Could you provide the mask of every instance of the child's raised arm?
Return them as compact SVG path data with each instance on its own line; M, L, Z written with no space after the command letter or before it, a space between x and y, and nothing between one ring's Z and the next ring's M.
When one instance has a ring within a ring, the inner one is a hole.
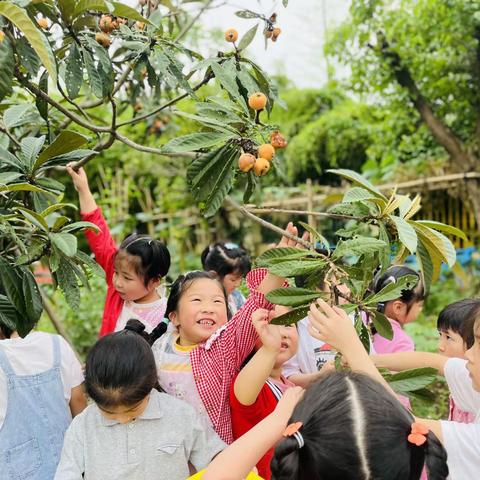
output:
M400 371L417 368L430 367L438 370L439 374L444 375L444 370L445 364L449 358L445 356L433 353L423 352L399 352L399 353L380 355L374 355L371 357L377 367L382 368L386 368L393 371Z
M69 163L66 167L67 171L71 177L75 188L79 194L79 198L80 208L82 213L90 213L98 208L95 200L90 190L87 176L85 170L81 167L76 171L73 163Z
M262 342L262 345L249 362L241 370L236 379L234 386L234 393L237 400L243 405L248 406L254 403L268 378L274 366L277 355L281 348L282 338L279 330L274 326L269 324L269 311L264 309L259 309L252 314L252 322Z
M273 412L219 454L206 469L203 480L243 480L266 452L280 440L296 405L302 398L304 390L299 387L291 387L284 393Z

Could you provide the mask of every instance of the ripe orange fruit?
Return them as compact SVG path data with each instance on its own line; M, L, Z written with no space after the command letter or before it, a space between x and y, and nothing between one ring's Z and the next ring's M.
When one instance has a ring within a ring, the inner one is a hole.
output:
M246 173L247 172L251 170L254 166L256 159L252 154L247 153L243 153L239 158L238 162L238 166L241 171Z
M5 34L3 30L0 30L0 43L3 42L4 38L5 38Z
M267 38L271 38L273 33L272 34L272 30L268 30L268 29L264 31L264 36Z
M49 25L48 22L47 18L43 17L40 17L37 21L38 25L43 29L47 29Z
M109 33L118 28L118 25L113 19L110 15L102 15L99 21L99 28L105 33Z
M281 33L281 29L277 27L273 29L272 34L272 41L275 42L280 34Z
M258 176L264 176L269 171L270 167L270 163L267 159L263 158L260 157L255 160L255 163L253 167L254 173Z
M227 42L235 42L238 38L238 34L237 30L233 28L230 28L226 30L224 35Z
M262 158L264 158L270 161L272 160L275 153L275 151L274 147L270 144L264 144L259 146L258 151L258 156Z
M101 45L106 48L107 48L110 46L111 42L109 35L105 33L101 32L97 32L95 36L96 41Z
M270 142L273 147L279 149L284 148L289 144L283 136L278 130L271 132L270 138Z
M267 103L267 97L261 92L256 92L251 95L250 95L248 99L248 106L254 110L263 110L265 107Z
M143 22L137 21L135 24L136 28L140 30L143 30L145 27L145 23Z

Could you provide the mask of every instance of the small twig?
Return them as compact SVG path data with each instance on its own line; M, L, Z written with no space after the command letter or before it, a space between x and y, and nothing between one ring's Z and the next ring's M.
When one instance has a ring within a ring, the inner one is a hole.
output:
M9 138L17 147L21 147L21 145L15 137L10 133L9 129L5 126L0 126L0 131L3 131Z
M347 215L336 214L325 212L321 212L298 210L293 210L272 208L256 207L249 207L248 205L244 207L250 212L259 214L264 213L273 214L277 213L281 213L299 215L325 217L336 219L347 220L364 220L360 217L351 216Z

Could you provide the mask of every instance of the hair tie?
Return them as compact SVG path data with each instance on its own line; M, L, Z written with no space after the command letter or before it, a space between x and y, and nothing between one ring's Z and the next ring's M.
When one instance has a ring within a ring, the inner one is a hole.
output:
M298 448L301 449L305 444L304 439L302 435L299 430L302 427L303 423L301 422L296 422L288 425L283 433L284 438L285 437L289 437L293 436L296 440L298 444Z
M407 438L409 442L416 445L416 446L420 446L424 444L427 440L427 436L429 432L428 427L423 424L419 422L413 422L411 426L411 432Z

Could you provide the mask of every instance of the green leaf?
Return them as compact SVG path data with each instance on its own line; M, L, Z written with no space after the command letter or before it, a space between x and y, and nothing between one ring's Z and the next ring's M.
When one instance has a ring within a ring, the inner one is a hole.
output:
M49 228L47 223L44 218L40 214L36 212L26 208L26 207L21 206L16 208L21 211L22 214L27 220L38 228L45 232L48 232Z
M46 217L52 213L62 209L65 208L73 208L74 210L78 210L77 209L76 205L72 204L62 203L57 203L59 204L54 204L50 206L41 212L41 217Z
M400 217L392 215L388 215L395 225L400 241L412 254L416 252L418 239L414 228L410 224L409 222Z
M396 280L392 283L387 284L386 286L377 293L374 294L367 297L363 302L366 305L376 304L379 302L384 302L396 299L400 297L403 290L409 290L414 288L418 282L418 277L415 275L405 275Z
M275 289L266 294L267 300L274 304L294 307L311 303L313 301L319 298L324 298L326 293L303 288L291 287L286 288L281 288Z
M224 142L234 137L234 135L232 134L217 132L204 132L200 133L194 133L175 138L171 140L161 148L167 152L176 152L174 153L193 151L203 148L211 147Z
M93 273L94 274L102 278L105 278L105 272L99 265L95 260L81 250L77 250L77 252L74 258L77 262L85 265L90 268Z
M23 279L22 286L26 312L32 326L39 321L43 308L43 304L39 289L32 272L26 268L23 268ZM30 329L26 332L19 332L21 336L22 334L26 335L30 330Z
M32 166L34 165L35 161L41 150L45 141L45 136L37 137L26 137L22 139L21 144L21 152L19 156L23 162L30 172L32 171Z
M7 296L0 294L0 324L5 326L11 330L16 331L18 327L16 326L21 324L22 320L26 318L19 314L12 303Z
M70 232L87 229L91 229L96 232L99 232L100 230L96 225L90 222L84 221L78 221L80 222L75 222L68 225L62 228L62 232Z
M15 61L12 47L9 38L3 38L5 39L0 43L0 66L1 64L0 73L0 101L12 91L14 69Z
M337 246L333 253L333 257L337 259L345 255L362 255L370 253L374 253L386 247L387 245L384 241L377 239L368 237L358 236L358 237L344 241L340 241Z
M238 102L247 113L250 113L244 99L239 92L238 87L234 79L229 72L220 65L216 63L212 63L211 67L214 74L222 86L231 96L234 100Z
M42 117L47 123L49 119L48 114L48 102L39 95L37 95L35 102L37 109L41 117ZM44 71L40 78L38 86L40 90L46 94L48 94L48 71Z
M22 277L20 267L15 267L8 263L4 258L0 257L0 280L2 287L11 303L21 315L27 315L23 296Z
M125 18L136 21L142 22L146 24L155 25L144 17L135 9L123 3L117 2L111 2L114 8L112 12L116 16Z
M376 198L382 199L386 201L389 200L382 193L367 180L361 175L354 171L346 169L330 169L326 171L334 174L341 176L350 180L355 183L359 184L363 188L374 194Z
M438 222L429 220L420 220L415 222L416 223L432 229L456 236L463 239L463 240L468 241L468 238L465 233L461 230L453 226Z
M330 245L327 239L315 229L311 226L306 223L302 222L298 222L300 225L304 227L306 231L307 231L311 234L312 240L311 240L314 246L315 246L318 241L319 243L325 247L325 249L329 250L330 249Z
M239 133L234 129L228 125L223 120L219 120L215 119L210 116L203 116L192 114L178 110L174 110L174 114L180 116L194 120L200 122L201 124L205 124L209 127L213 129L219 130L223 132L231 132L235 134Z
M74 269L67 258L61 257L58 268L55 273L59 287L64 295L67 302L71 308L78 309L80 302L80 291L76 274Z
M249 29L241 39L237 47L239 51L241 51L248 47L253 40L255 36L258 29L258 24L253 27Z
M272 320L270 323L274 325L288 325L295 324L299 321L307 317L309 310L310 306L303 306L301 307L297 307L284 314L274 318Z
M76 254L77 250L77 238L73 234L64 232L53 232L48 235L51 241L55 246L59 250L68 257L72 257Z
M10 2L4 1L0 1L0 15L3 15L23 33L49 73L55 83L57 79L57 75L55 59L49 43L46 38L28 16L25 10Z
M388 233L386 228L383 222L379 221L378 223L379 233L379 239L385 242L387 247L379 252L379 261L382 274L389 266L391 261L391 257L390 252L391 252L390 245L390 241Z
M73 18L77 17L81 14L87 11L92 10L98 11L104 13L109 13L109 9L106 2L103 0L80 0L76 2L75 9L73 13Z
M369 314L378 333L380 335L390 341L393 337L393 330L389 320L383 313L377 311L373 311L368 313Z
M58 6L60 10L62 18L67 24L71 24L71 22L75 9L76 3L79 3L75 0L58 0Z
M39 70L41 65L41 61L35 51L30 45L25 37L22 37L16 41L15 46L17 53L20 57L21 63L31 75L35 75ZM48 70L46 73L48 74Z
M88 75L90 87L94 95L98 98L103 98L103 83L102 78L95 64L94 59L91 53L85 49L82 49L82 52L85 66Z
M72 42L70 49L69 54L66 61L65 80L68 95L71 99L75 99L78 95L80 91L83 81L83 67L82 58L79 50L75 42Z
M254 193L257 186L258 181L256 175L253 175L255 174L251 171L247 173L247 184L244 192L243 199L243 203L245 204L249 202L251 197Z
M269 267L273 263L277 263L278 261L282 261L286 258L292 259L305 257L307 253L306 251L301 249L290 247L281 247L279 248L273 248L266 251L262 254L256 258L255 263L257 267ZM309 254L311 253L315 256L316 252L308 252Z
M18 172L3 172L1 173L0 174L0 185L6 185L9 183L14 181L23 176L23 174Z
M38 114L35 110L34 106L30 103L23 103L25 104L16 105L7 109L3 115L3 119L5 126L9 129L31 123L33 123L39 118Z
M8 164L19 169L22 169L22 164L18 158L12 154L7 150L1 147L0 148L0 161L1 161L3 165Z
M419 264L422 277L422 282L424 286L426 291L428 292L432 281L433 275L433 266L431 258L425 246L421 240L420 240L418 244L417 251L417 260Z
M259 14L249 10L240 10L242 11L237 11L236 10L235 15L241 18L248 19L256 18L260 18L263 16Z
M396 373L386 377L386 379L392 389L396 392L401 394L421 389L426 387L436 380L438 372L433 368L418 368Z
M325 266L325 261L320 259L312 259L304 258L306 259L294 260L289 260L284 262L271 264L268 268L270 273L283 277L290 277L309 274L321 269Z
M342 201L345 203L349 203L363 201L378 198L375 194L363 188L357 187L353 187L348 190L345 194Z
M52 143L39 155L33 167L34 172L47 161L52 158L68 153L78 148L88 142L88 138L76 132L68 130L62 130Z

